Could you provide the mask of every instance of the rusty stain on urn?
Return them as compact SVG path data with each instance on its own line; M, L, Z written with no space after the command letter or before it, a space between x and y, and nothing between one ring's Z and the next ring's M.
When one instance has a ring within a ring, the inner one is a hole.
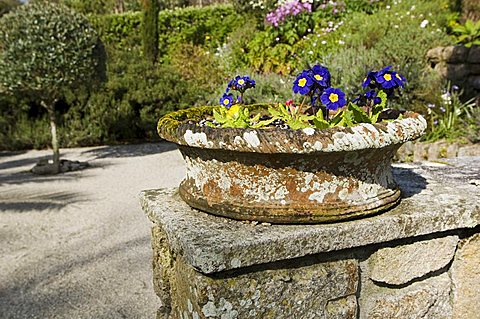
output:
M400 192L393 178L390 163L397 149L405 142L420 137L426 128L426 121L419 114L407 112L402 119L374 124L361 124L350 128L338 127L328 129L288 130L275 128L265 129L246 129L202 127L185 123L185 119L197 121L212 108L204 108L203 112L197 112L189 119L188 110L177 111L159 120L159 133L161 137L178 144L186 163L187 173L180 186L180 195L191 206L213 214L237 219L281 223L308 223L340 221L375 214L396 204L400 199Z

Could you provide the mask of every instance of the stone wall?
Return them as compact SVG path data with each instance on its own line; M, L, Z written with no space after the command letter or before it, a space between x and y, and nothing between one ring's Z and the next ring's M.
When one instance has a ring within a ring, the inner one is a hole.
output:
M146 191L141 195L143 209L153 224L152 233L154 288L161 301L157 318L230 318L350 318L354 319L421 318L477 318L480 311L480 222L480 157L465 157L450 160L445 164L434 163L404 164L395 167L395 176L404 196L400 205L389 211L373 217L340 223L317 225L277 225L243 222L212 216L190 208L179 197L176 189L167 189Z
M436 70L441 76L450 81L464 90L464 94L469 98L476 97L478 102L480 95L480 46L475 45L469 48L462 46L457 46L439 47L432 49L427 52L427 58L432 68Z
M446 158L451 158L469 156L480 156L480 143L472 144L464 144L457 142L451 142L443 140L435 142L431 142L409 141L402 145L395 155L395 160L399 162L419 162L427 160L436 160Z

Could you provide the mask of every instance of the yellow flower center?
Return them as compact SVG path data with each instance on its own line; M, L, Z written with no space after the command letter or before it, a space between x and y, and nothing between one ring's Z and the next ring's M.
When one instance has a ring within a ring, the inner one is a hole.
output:
M315 74L314 76L316 80L320 81L324 79L323 78L321 75Z
M306 85L307 81L305 78L303 78L298 81L298 85L301 87L304 87Z
M383 76L386 81L391 81L392 79L392 78L391 74L386 74Z
M228 99L224 99L223 102L224 105L228 105L230 102L230 100Z
M338 95L334 93L331 93L329 96L329 100L333 103L338 101Z
M238 82L239 85L242 85L246 82L242 79L240 79Z

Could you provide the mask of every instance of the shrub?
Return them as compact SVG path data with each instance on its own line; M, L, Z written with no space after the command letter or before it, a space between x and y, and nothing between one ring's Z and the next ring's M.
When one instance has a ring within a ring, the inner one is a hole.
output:
M159 37L158 28L158 17L159 7L158 0L143 0L144 9L143 12L142 29L143 51L145 58L153 64L157 63L158 53L158 46L159 42L158 35Z
M104 68L105 62L101 44L97 35L86 18L63 6L47 2L39 1L22 6L16 10L0 18L0 92L29 96L47 110L51 126L54 163L58 172L59 158L59 153L56 130L55 104L70 90L75 90L81 87L93 87L104 78Z

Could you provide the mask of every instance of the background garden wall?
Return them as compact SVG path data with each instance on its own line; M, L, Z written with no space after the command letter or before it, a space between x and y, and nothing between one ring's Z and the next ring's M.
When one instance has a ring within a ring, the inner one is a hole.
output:
M427 57L432 68L437 71L440 75L452 83L452 85L456 85L465 91L465 98L474 98L478 99L480 104L480 46L474 45L469 48L462 46L450 46L433 48L427 52Z

